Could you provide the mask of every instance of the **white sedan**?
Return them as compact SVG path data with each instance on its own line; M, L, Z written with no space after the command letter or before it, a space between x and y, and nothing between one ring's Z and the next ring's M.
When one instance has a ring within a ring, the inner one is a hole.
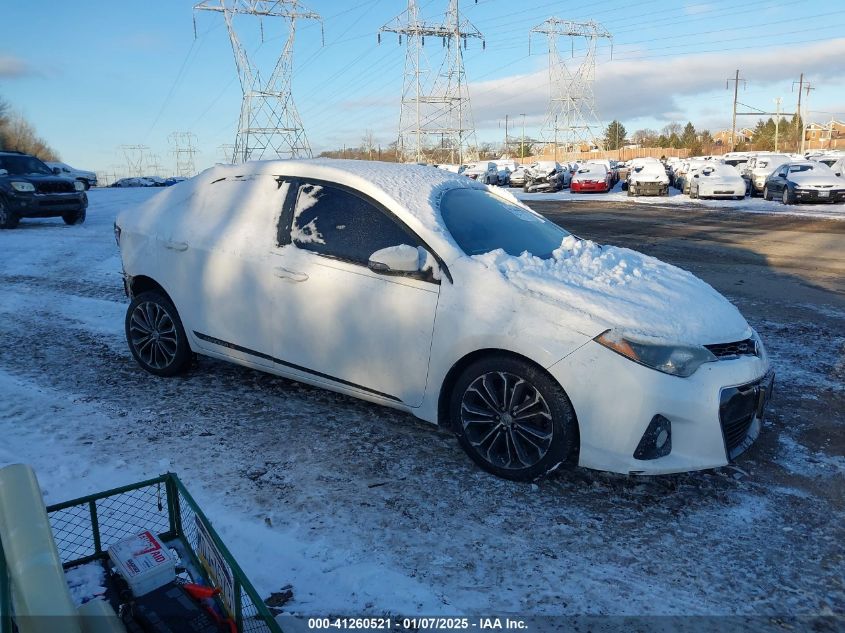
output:
M695 170L691 171L689 194L690 198L725 198L744 199L746 192L746 185L744 180L734 167L718 163L709 164Z
M130 303L124 323L129 347L139 366L161 377L186 371L196 353L222 359L407 411L427 421L453 429L466 453L483 468L505 478L529 480L562 466L580 466L625 473L667 473L715 467L728 463L757 438L773 379L762 342L733 305L692 274L636 252L579 239L518 202L507 191L427 167L356 161L264 161L212 168L153 197L145 206L122 212L115 225Z

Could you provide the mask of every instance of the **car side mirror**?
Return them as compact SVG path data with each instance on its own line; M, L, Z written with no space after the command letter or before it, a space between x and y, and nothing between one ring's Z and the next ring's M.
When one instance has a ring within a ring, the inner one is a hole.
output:
M417 248L403 243L402 245L394 246L381 249L373 253L369 258L368 267L375 272L380 273L412 273L421 271L420 252Z
M699 174L696 174L692 177L696 178L699 178Z
M57 167L55 167L51 170L54 175L60 175L61 173L61 169Z

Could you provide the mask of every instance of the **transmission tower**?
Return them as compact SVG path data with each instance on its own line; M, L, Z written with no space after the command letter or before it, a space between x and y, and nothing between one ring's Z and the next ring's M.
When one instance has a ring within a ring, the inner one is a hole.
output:
M148 175L158 177L162 176L161 160L159 154L149 154L146 158L146 166L148 171Z
M198 151L195 149L196 137L193 133L187 132L174 132L169 135L168 140L171 146L171 152L174 154L176 163L176 175L183 178L188 178L192 177L196 174L196 170L194 157Z
M421 162L428 156L437 160L461 163L477 156L477 146L462 53L470 38L479 38L486 49L482 34L468 21L461 19L459 0L450 0L444 23L440 24L427 23L421 20L416 0L408 0L408 9L379 30L378 39L380 44L382 32L398 33L400 46L405 35L406 53L398 139L398 151L403 160ZM443 53L439 68L435 73L425 50L426 36L431 43L429 48Z
M612 36L602 25L592 21L582 23L554 18L550 18L529 32L529 54L532 35L536 33L547 36L549 61L550 97L548 112L541 133L542 140L548 144L563 145L567 152L580 151L580 146L603 147L602 128L596 113L593 86L595 76L596 50L598 41L604 37L612 42ZM561 38L568 38L570 53L568 58L560 54L559 43ZM583 39L583 51L575 45ZM576 52L583 53L583 57L576 57Z
M219 155L220 161L225 164L233 163L233 157L235 145L231 144L222 144L217 147Z
M323 21L318 14L305 9L298 0L205 0L194 6L194 11L211 11L221 13L226 25L234 55L243 95L241 110L233 157L236 163L268 156L287 158L308 157L312 155L301 120L292 98L292 64L296 19L309 19ZM287 40L267 80L262 77L257 58L248 55L241 42L235 26L236 15L252 16L258 18L263 43L265 18L279 18L287 22ZM196 20L194 26L196 38Z
M128 177L142 177L145 165L145 153L150 147L143 145L122 145L120 147L123 152L126 163Z

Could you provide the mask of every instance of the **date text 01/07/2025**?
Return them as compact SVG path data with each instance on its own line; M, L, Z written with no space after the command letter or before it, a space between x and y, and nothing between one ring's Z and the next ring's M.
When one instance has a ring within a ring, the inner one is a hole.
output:
M395 628L401 628L413 630L524 630L528 628L527 623L521 619L490 617L469 618L463 617L452 618L446 617L416 617L396 619L385 617L376 617L342 618L308 618L308 628L312 629L387 630Z

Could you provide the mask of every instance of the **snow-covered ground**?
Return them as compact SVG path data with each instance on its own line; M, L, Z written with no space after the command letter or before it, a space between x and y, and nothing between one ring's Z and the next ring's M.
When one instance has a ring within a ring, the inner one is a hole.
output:
M757 197L747 197L742 200L722 199L691 199L676 189L670 187L668 196L628 196L626 191L622 191L622 184L620 180L609 193L573 193L568 189L553 193L526 193L521 190L510 189L512 193L520 200L527 203L540 200L547 201L551 200L568 202L585 201L595 202L597 196L604 201L623 202L654 205L681 205L691 208L700 207L738 212L845 220L845 203L833 204L807 204L785 205L779 200L768 201Z
M128 483L173 469L183 478L263 596L291 584L295 598L285 607L296 614L744 614L844 614L845 460L821 440L812 446L796 431L811 426L810 413L842 421L843 330L831 325L824 337L776 319L751 324L761 328L784 384L760 442L732 468L664 478L630 478L576 470L530 486L497 479L475 469L451 437L402 413L206 358L186 377L160 380L138 369L123 342L124 299L112 223L117 212L158 193L150 189L92 190L87 223L70 228L58 220L23 221L17 231L0 231L0 465L23 460L35 466L49 503ZM845 315L833 310L828 322L845 325Z

